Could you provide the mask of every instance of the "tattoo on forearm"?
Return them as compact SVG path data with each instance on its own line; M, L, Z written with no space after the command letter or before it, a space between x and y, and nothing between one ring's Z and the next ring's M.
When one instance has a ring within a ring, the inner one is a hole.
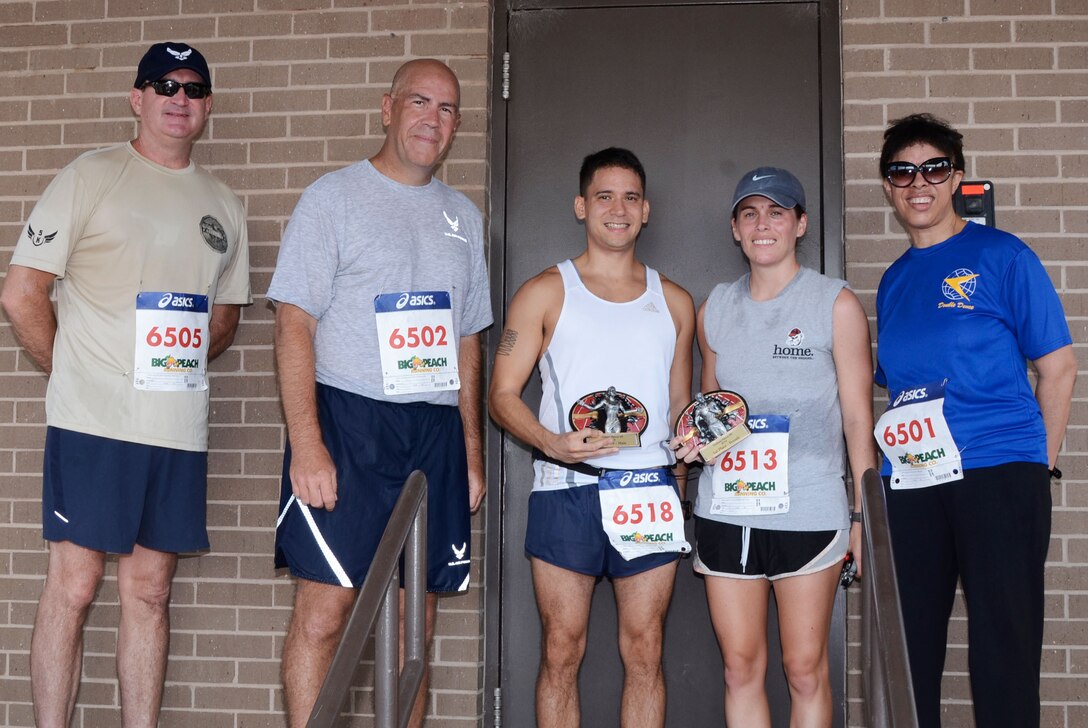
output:
M518 337L518 331L508 328L502 333L497 349L497 355L506 356L510 356L515 345Z

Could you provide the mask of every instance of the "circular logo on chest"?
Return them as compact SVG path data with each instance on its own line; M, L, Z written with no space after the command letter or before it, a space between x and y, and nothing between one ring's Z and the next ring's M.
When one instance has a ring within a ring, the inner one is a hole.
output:
M224 228L216 218L210 215L205 215L200 222L200 229L204 240L211 248L221 254L226 252L227 248L227 237Z

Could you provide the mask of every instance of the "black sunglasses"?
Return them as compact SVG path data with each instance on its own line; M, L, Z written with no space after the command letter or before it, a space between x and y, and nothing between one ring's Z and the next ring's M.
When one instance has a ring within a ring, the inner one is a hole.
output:
M184 89L186 96L190 99L203 99L211 93L211 85L195 82L190 82L182 83L177 81L166 79L168 80L153 81L147 82L144 87L151 86L157 95L169 97L175 96L179 90Z
M941 184L949 179L953 171L953 164L951 159L947 157L937 157L925 161L919 165L900 161L887 163L885 170L885 177L892 186L902 188L910 186L919 172L927 183L935 185Z

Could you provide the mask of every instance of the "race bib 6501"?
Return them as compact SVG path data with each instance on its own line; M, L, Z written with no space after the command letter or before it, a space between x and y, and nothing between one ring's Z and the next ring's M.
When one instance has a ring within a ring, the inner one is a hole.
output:
M897 490L928 487L942 483L963 479L963 474L960 454L943 413L945 382L935 382L904 389L895 396L877 423L874 433L880 446L891 465L890 487Z

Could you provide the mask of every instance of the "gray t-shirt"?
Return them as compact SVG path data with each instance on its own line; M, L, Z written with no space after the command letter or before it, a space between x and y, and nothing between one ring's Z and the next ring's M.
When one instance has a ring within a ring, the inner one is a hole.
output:
M712 467L703 468L694 511L700 516L739 525L773 530L837 530L849 527L847 498L844 483L844 438L833 352L833 304L846 283L803 268L778 296L768 301L752 301L747 274L734 283L717 285L706 302L704 328L709 347L717 354L716 376L720 387L740 393L748 404L750 415L781 415L789 417L788 453L790 506L788 513L753 516L710 516Z
M321 177L304 191L285 231L275 271L267 294L270 299L298 306L318 320L315 337L316 381L377 400L457 405L457 390L388 395L384 392L375 313L376 295L412 291L445 291L450 293L454 341L488 327L492 322L488 276L484 258L482 217L469 198L434 179L420 187L401 184L378 172L369 161L363 161Z

